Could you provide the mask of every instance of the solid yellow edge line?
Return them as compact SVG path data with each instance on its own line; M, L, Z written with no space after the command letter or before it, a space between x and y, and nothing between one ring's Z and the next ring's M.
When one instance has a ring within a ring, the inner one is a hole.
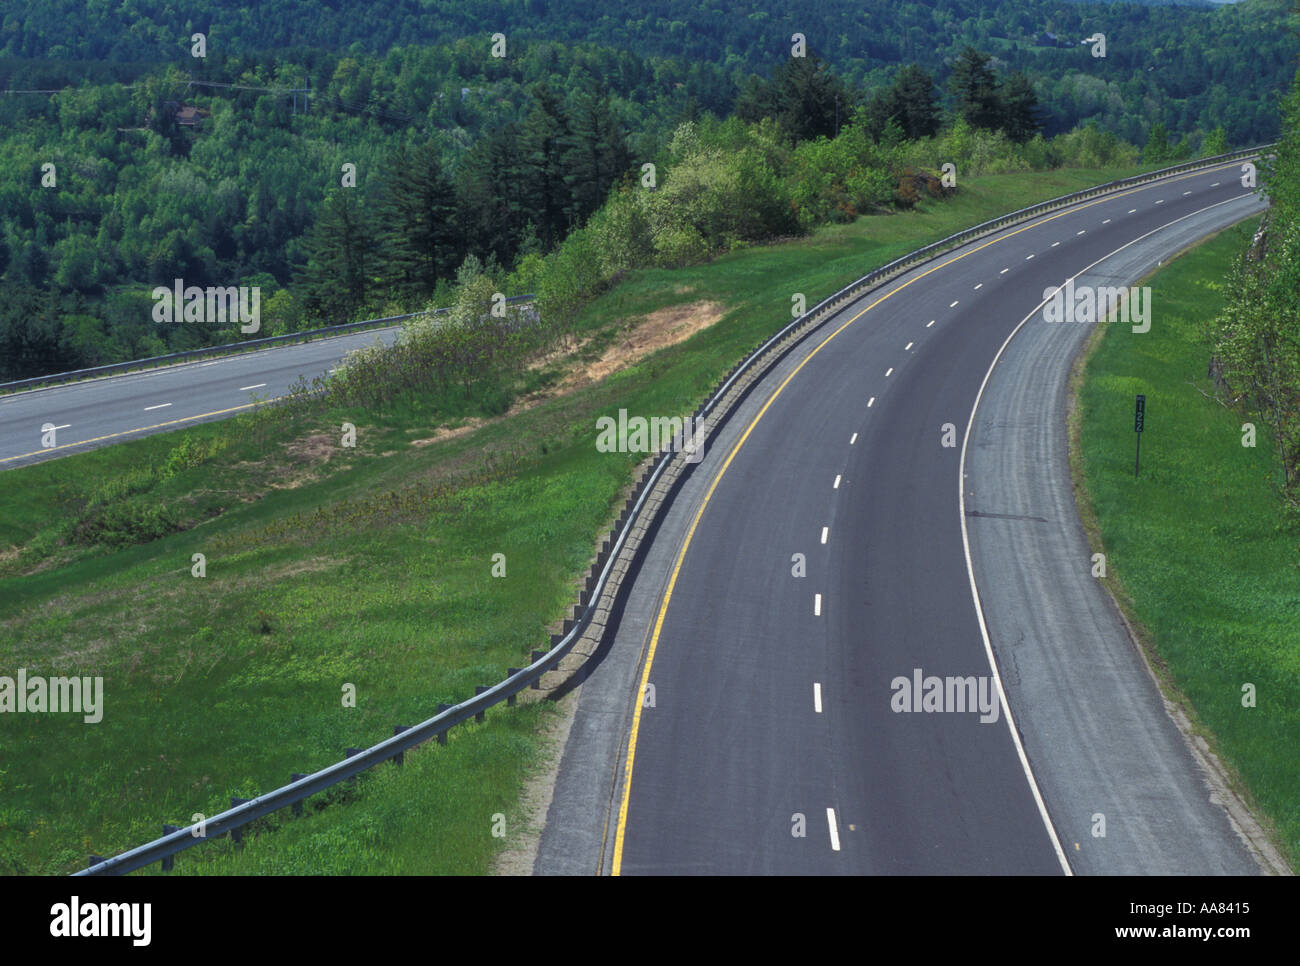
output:
M818 352L850 325L877 305L914 283L950 264L1027 230L1106 201L1110 201L1157 186L1205 174L1217 168L1211 167L1099 198L1079 206L1072 206L1040 221L1035 221L1009 232L939 264L898 286L868 305L830 334L783 380L756 415L734 446L713 480L692 521L676 560L658 613L647 653L641 682L637 693L624 770L623 792L619 810L611 874L620 876L622 855L635 754L642 708L642 698L646 690L661 630L680 569L698 524L717 486L736 455L762 417L788 384ZM1234 162L1223 167L1233 167Z

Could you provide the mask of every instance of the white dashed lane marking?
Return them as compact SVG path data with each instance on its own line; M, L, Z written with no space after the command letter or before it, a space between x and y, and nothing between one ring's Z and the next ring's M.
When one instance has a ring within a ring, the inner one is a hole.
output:
M834 851L840 851L840 844L835 813L833 808L827 807L827 814L831 846Z
M166 404L161 404L144 408L144 411L150 411L170 407L173 403L164 403Z

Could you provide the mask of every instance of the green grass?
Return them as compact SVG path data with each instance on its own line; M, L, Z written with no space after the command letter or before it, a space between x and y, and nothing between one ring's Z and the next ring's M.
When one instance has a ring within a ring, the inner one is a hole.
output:
M1130 172L1066 171L970 179L955 198L902 215L863 218L784 245L737 251L699 268L637 271L586 311L587 355L612 342L624 322L665 306L711 300L727 309L720 323L592 386L432 445L416 446L447 417L418 398L375 413L347 411L212 424L165 434L5 473L0 506L0 594L0 668L105 677L105 720L92 727L69 715L6 715L0 726L0 869L14 874L71 872L93 851L107 856L156 836L164 823L226 809L232 795L247 797L341 758L346 746L366 746L501 677L541 643L574 600L575 586L638 458L596 452L595 418L623 407L636 414L686 414L744 351L790 319L791 294L803 291L809 306L880 263L991 216ZM484 872L514 833L522 780L538 759L545 708L499 709L443 747L426 746L402 768L384 768L329 796L300 820L266 819L239 853L220 842L184 852L176 872ZM136 543L153 531L148 507L165 507L168 536ZM507 839L492 838L485 810L507 815ZM343 421L358 427L357 449L338 446ZM507 577L491 578L492 554L506 553ZM357 708L342 707L343 684L357 686ZM194 553L206 555L207 576L190 575Z
M1300 656L1300 538L1283 521L1277 461L1257 416L1230 411L1197 390L1214 394L1206 373L1211 350L1200 333L1222 305L1222 283L1233 257L1249 240L1256 218L1187 253L1150 279L1153 306L1151 332L1135 335L1128 326L1103 326L1083 371L1076 430L1075 474L1086 490L1081 503L1095 548L1106 552L1110 586L1133 620L1160 674L1253 799L1274 824L1291 863L1300 855ZM1134 479L1134 396L1147 395L1140 478ZM1242 447L1242 423L1255 422L1261 435L1257 448ZM1256 686L1257 707L1243 707L1243 684Z

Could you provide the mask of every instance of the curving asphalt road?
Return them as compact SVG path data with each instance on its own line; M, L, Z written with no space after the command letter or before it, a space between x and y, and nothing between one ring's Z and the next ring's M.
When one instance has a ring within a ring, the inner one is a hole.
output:
M837 313L769 376L718 435L670 510L634 584L618 630L583 685L535 864L537 873L1252 873L1259 868L1167 713L1108 598L1095 581L1073 503L1064 446L1065 377L1088 325L1046 323L1038 310L1045 291L1079 274L1076 284L1128 284L1197 238L1263 208L1238 182L1238 166L1223 166L1094 200L977 242L925 265ZM1007 694L992 713L894 709L916 676L961 679ZM1092 834L1104 814L1106 837Z

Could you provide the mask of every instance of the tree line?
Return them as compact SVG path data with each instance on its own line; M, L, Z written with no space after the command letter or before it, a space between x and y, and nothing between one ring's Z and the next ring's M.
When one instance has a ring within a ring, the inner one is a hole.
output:
M720 68L641 58L625 52L538 43L495 65L465 38L434 48L396 48L380 60L357 52L226 58L227 73L167 69L45 95L0 99L0 161L0 377L17 378L240 339L236 326L157 326L151 322L149 292L155 284L260 285L263 334L275 334L368 315L393 314L448 300L457 270L471 256L524 291L533 290L538 262L594 217L616 188L636 185L643 163L682 167L676 181L717 176L747 188L736 197L737 229L717 229L714 221L684 224L659 207L654 247L677 265L726 247L730 239L759 240L915 200L915 183L900 178L982 144L983 158L1024 170L1124 154L1093 128L1052 138L1042 136L1043 108L1027 75L1002 69L994 56L965 47L945 76L912 63L870 89L851 83L816 52L782 59L767 78L753 78L717 111ZM770 141L785 145L782 156L741 154L719 169L717 160L673 157L669 148L682 123L730 116L745 125L770 125ZM1160 126L1149 141L1148 160L1174 159L1225 141L1222 130L1173 144ZM681 190L681 205L697 211L701 198ZM44 184L44 164L57 170L57 184ZM196 124L181 124L182 105Z

